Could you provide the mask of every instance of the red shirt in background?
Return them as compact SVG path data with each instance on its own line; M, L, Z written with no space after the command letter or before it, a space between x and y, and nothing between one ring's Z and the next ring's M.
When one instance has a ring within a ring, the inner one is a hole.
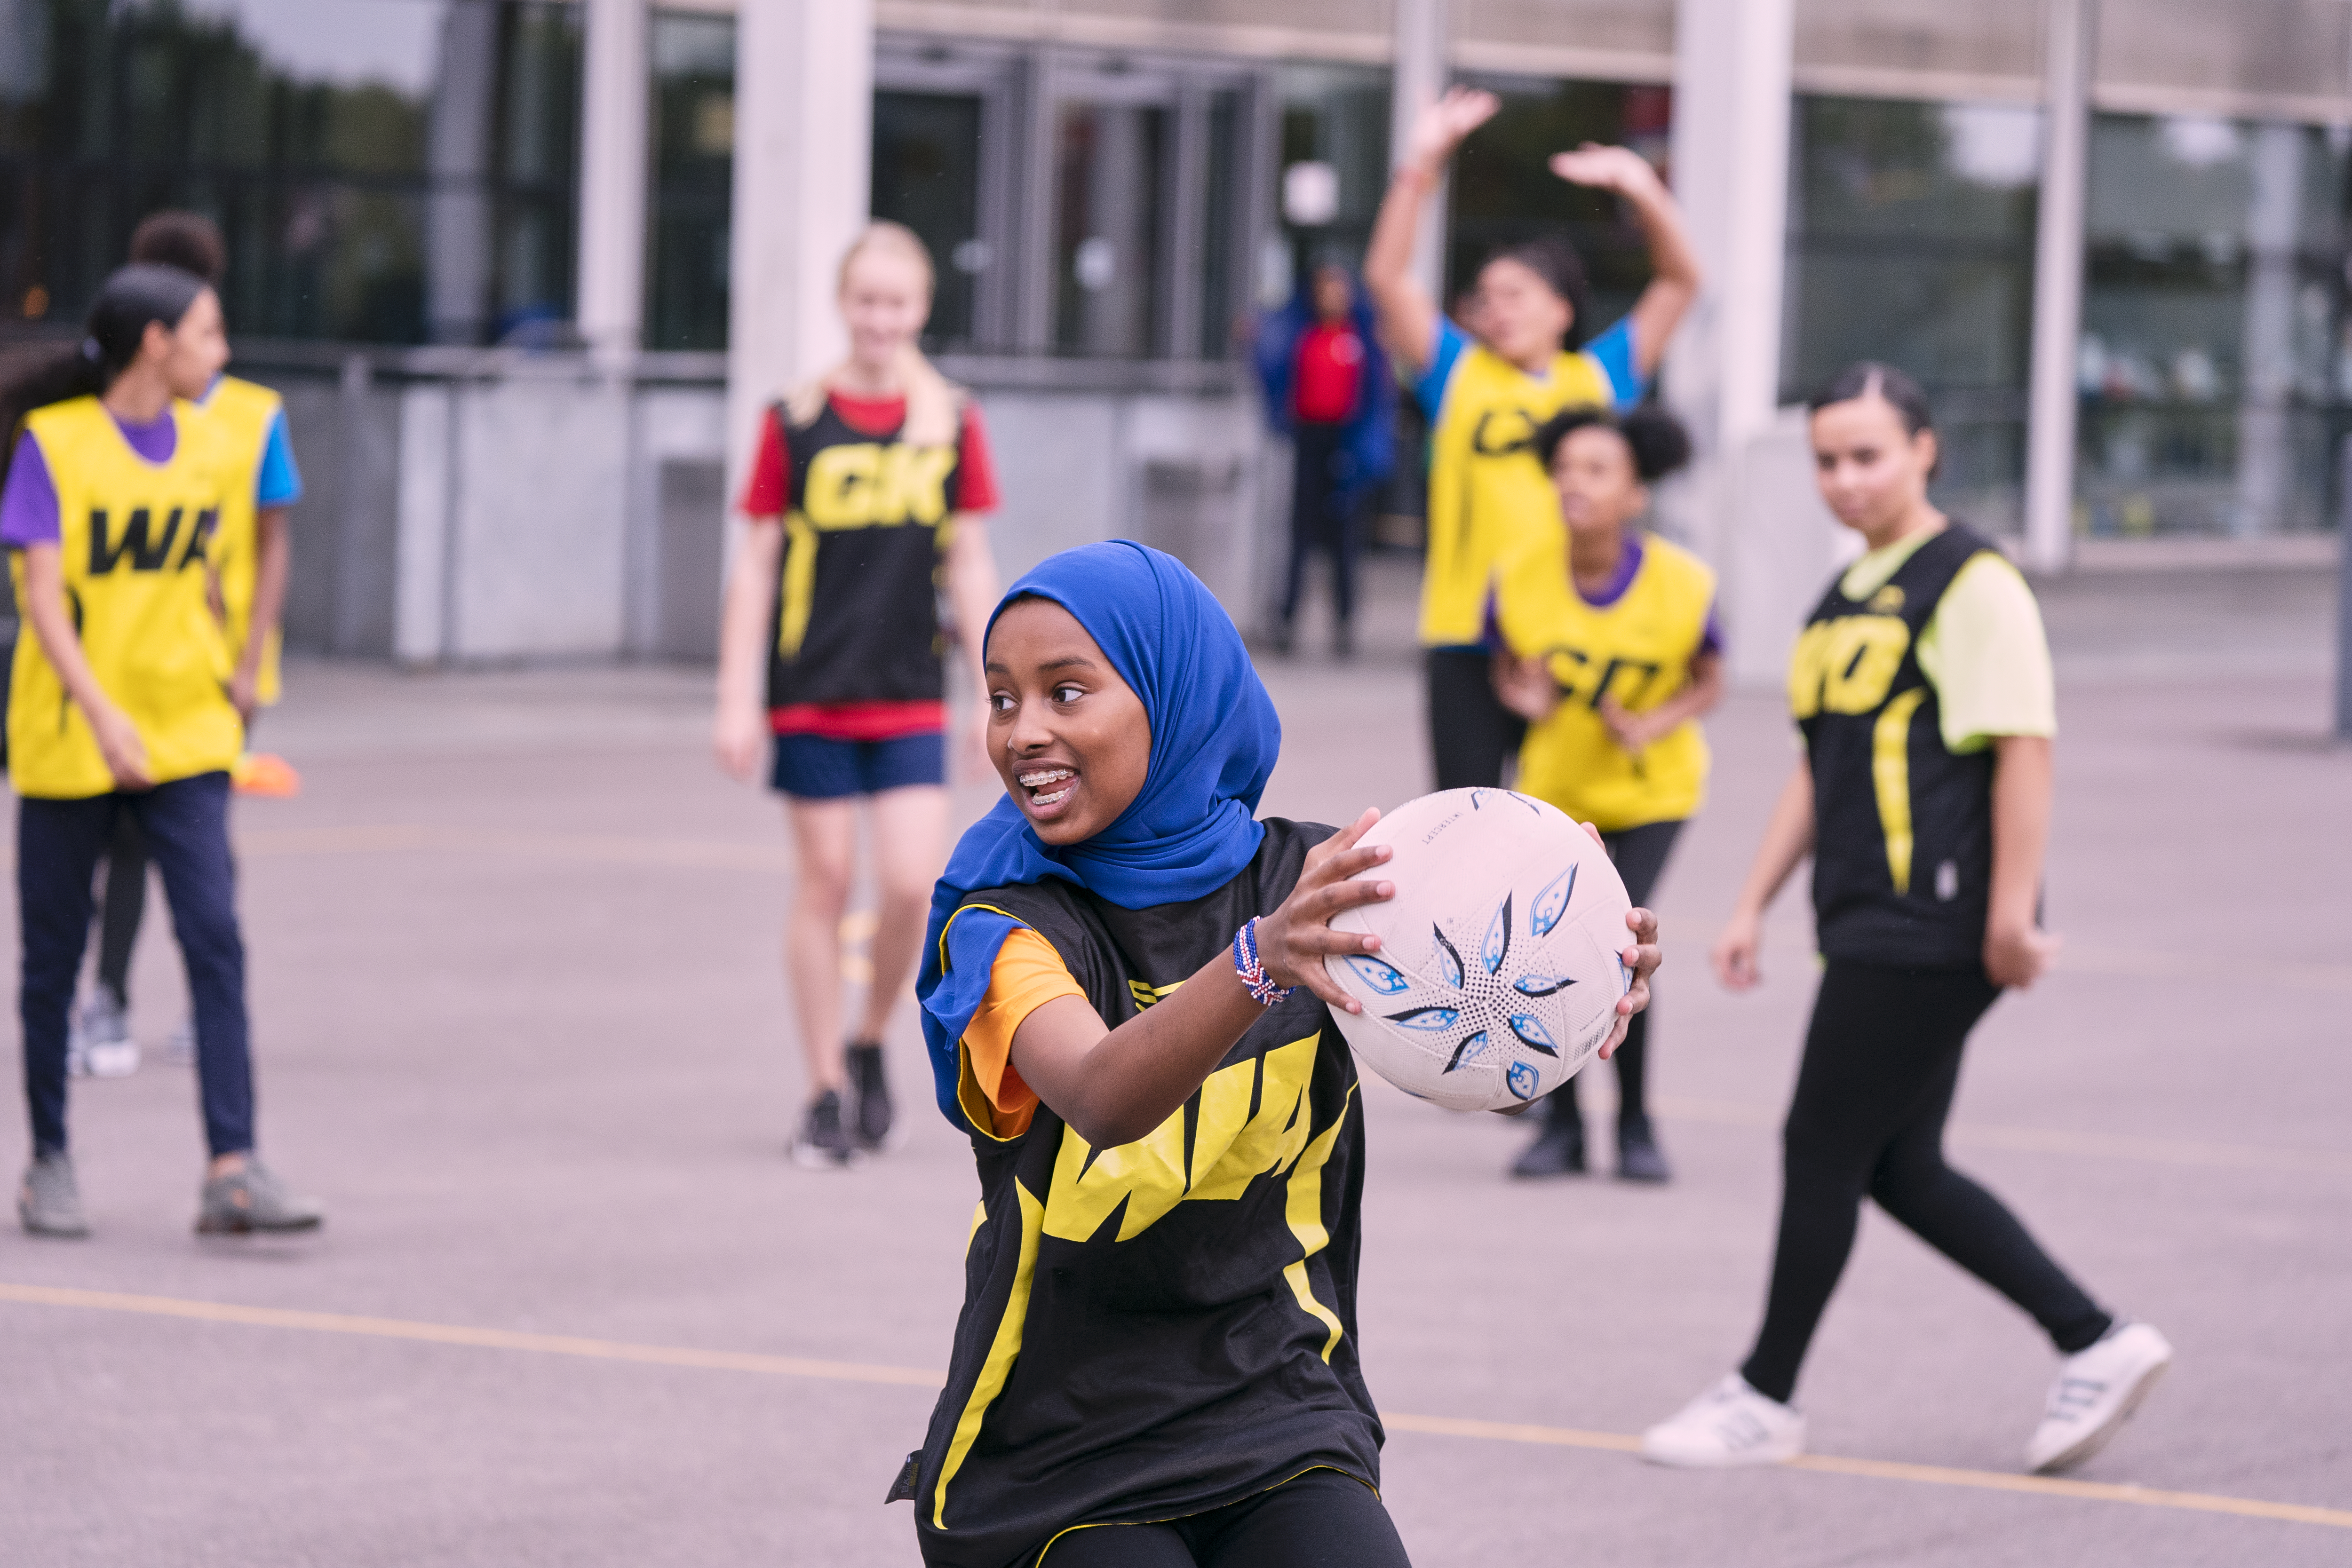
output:
M957 495L953 507L957 512L987 513L1001 505L992 454L980 410L975 403L965 403L960 437ZM761 444L739 508L751 517L779 517L787 508L790 460L785 437L777 418L762 416ZM828 394L832 408L851 427L877 438L890 436L905 423L907 404L904 395L867 399L836 392Z
M1319 322L1300 335L1294 367L1294 413L1297 420L1307 423L1333 424L1348 423L1358 412L1365 348L1351 322Z
M872 701L843 704L798 704L771 710L771 729L779 736L811 735L839 741L883 741L940 731L946 723L942 703ZM786 436L777 417L763 415L760 447L739 508L754 519L777 519L787 510L791 463ZM967 402L961 417L955 512L989 513L999 506L1000 498L984 423L977 405ZM828 394L832 409L856 431L879 438L890 436L903 424L908 408L903 395L868 399L835 392Z

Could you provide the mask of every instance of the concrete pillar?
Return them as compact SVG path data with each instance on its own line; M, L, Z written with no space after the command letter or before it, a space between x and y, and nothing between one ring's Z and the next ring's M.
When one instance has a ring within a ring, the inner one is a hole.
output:
M1774 426L1780 392L1794 30L1792 0L1678 0L1670 176L1706 279L1701 298L1668 350L1663 395L1692 431L1696 459L1687 478L1673 482L1659 498L1663 519L1717 567L1735 679L1763 684L1774 678L1836 541L1801 461L1802 431Z
M1675 346L1669 374L1672 399L1708 450L1732 455L1771 426L1780 392L1781 318L1787 223L1793 23L1793 0L1679 0L1670 172L1707 278L1705 296Z
M1409 149L1414 122L1422 109L1441 96L1450 83L1450 0L1395 0L1391 149L1391 167L1402 161ZM1441 307L1450 303L1444 293L1447 223L1448 187L1443 181L1430 195L1416 242L1412 272Z
M837 264L870 211L874 31L872 0L760 0L737 11L736 140L733 165L727 442L730 497L737 494L752 455L758 412L789 387L838 361L846 347L835 300Z
M2290 415L2295 368L2295 312L2305 129L2300 125L2273 122L2254 131L2247 234L2250 264L2245 302L2235 504L2231 517L2231 532L2242 537L2268 534L2281 528L2293 485Z
M2096 0L2050 0L2044 60L2043 156L2038 213L2024 520L2026 563L2042 570L2063 570L2072 554L2082 295L2084 283L2090 88L2095 57Z
M577 325L598 361L610 368L625 364L642 341L649 134L648 6L646 0L587 0L581 171Z

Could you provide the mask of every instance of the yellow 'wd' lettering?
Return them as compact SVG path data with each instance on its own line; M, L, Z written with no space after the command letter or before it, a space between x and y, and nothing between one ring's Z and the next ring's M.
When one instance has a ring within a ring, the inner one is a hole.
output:
M1902 619L1891 616L1856 615L1810 624L1801 636L1790 666L1789 696L1793 716L1801 720L1822 711L1850 715L1874 712L1883 702L1910 645L1910 632Z
M1184 1113L1181 1110L1141 1140L1097 1152L1074 1132L1066 1130L1045 1205L1045 1232L1061 1240L1086 1241L1126 1202L1118 1240L1130 1240L1185 1200L1235 1200L1255 1177L1291 1165L1307 1145L1308 1131L1305 1097L1314 1069L1319 1035L1311 1035L1255 1058L1218 1071L1202 1084L1190 1171L1184 1158ZM1249 1115L1253 1088L1257 1089L1258 1112Z

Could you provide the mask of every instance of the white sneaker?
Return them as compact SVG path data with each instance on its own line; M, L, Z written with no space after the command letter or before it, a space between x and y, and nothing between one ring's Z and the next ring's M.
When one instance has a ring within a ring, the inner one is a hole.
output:
M1642 1437L1641 1456L1649 1462L1680 1468L1724 1468L1776 1464L1796 1458L1804 1450L1805 1419L1795 1408L1761 1395L1736 1373L1728 1375L1668 1420L1648 1429Z
M2173 1357L2172 1346L2153 1326L2138 1322L2117 1324L2092 1346L2065 1358L2048 1397L2045 1412L2025 1449L2025 1467L2035 1474L2055 1474L2089 1459L2115 1436L2158 1381Z
M110 1078L129 1076L136 1071L141 1061L141 1049L130 1033L126 1016L103 986L100 986L81 1009L78 1030L81 1059L87 1073L91 1077ZM69 1044L69 1065L73 1050Z

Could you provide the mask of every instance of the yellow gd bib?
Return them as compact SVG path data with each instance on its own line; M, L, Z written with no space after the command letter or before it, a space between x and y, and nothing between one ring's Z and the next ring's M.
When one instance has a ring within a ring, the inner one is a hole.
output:
M1608 377L1590 354L1561 352L1540 380L1475 342L1464 350L1447 388L1433 434L1428 503L1428 541L1419 632L1424 647L1466 646L1481 643L1493 574L1499 561L1536 540L1560 535L1561 526L1550 478L1532 451L1531 437L1538 425L1566 406L1608 406L1612 395Z
M259 471L271 426L283 404L278 393L255 383L225 375L197 409L197 419L220 426L224 456L236 466L225 475L218 522L209 549L226 619L226 636L233 667L246 647L257 581L258 542L257 497ZM275 705L281 692L280 634L273 629L264 649L258 674L257 699L262 706Z
M1549 716L1529 728L1520 757L1518 788L1607 832L1689 816L1702 804L1710 758L1697 722L1686 721L1636 756L1621 747L1598 710L1604 694L1635 714L1658 706L1687 685L1715 594L1714 572L1694 555L1654 535L1642 539L1643 559L1624 594L1606 608L1592 607L1577 592L1570 579L1564 528L1556 538L1531 545L1504 563L1497 579L1498 614L1504 636L1516 653L1542 657L1562 697Z
M36 410L26 421L49 471L58 503L60 559L68 608L95 680L137 727L157 783L231 768L242 748L241 725L225 690L232 663L209 603L209 552L226 487L237 482L238 463L221 450L217 429L186 402L174 402L175 448L168 463L152 465L134 452L97 398L85 397ZM76 800L110 793L117 788L84 716L73 704L29 622L16 643L7 714L10 774L18 795ZM13 564L20 603L25 585L21 554Z

